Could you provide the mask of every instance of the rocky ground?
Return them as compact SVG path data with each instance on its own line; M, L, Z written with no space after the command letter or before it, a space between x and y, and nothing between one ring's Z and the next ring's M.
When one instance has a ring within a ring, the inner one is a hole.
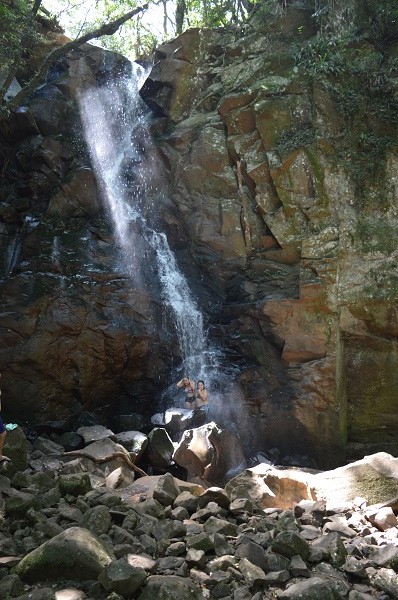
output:
M60 453L62 447L44 435L28 443L19 428L10 434L7 451L13 462L2 465L0 479L0 598L26 600L106 600L131 599L194 600L200 598L246 600L252 599L331 600L346 598L350 600L385 600L398 597L398 551L397 518L390 506L368 506L364 497L336 505L316 500L303 500L289 508L259 508L259 502L248 485L246 494L232 481L224 488L203 486L174 478L170 473L134 478L134 471L119 455L97 464L93 458ZM120 475L130 470L130 479ZM85 432L87 440L91 434L88 427Z

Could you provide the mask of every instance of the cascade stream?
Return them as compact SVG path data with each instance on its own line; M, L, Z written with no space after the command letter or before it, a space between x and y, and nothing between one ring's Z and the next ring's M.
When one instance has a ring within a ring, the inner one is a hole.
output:
M134 63L132 76L122 78L99 88L85 92L80 98L80 108L85 136L99 184L112 224L117 242L120 249L121 269L134 282L143 279L143 263L146 259L148 245L155 257L157 278L160 285L162 308L172 314L173 327L178 339L182 364L175 379L185 374L194 379L204 379L208 387L220 377L219 352L209 346L203 316L169 245L165 233L156 229L152 224L156 219L156 211L161 209L164 191L162 167L149 131L151 112L139 96L139 90L146 77L145 69ZM169 397L175 394L175 384L169 386ZM151 226L148 222L148 213L151 218Z

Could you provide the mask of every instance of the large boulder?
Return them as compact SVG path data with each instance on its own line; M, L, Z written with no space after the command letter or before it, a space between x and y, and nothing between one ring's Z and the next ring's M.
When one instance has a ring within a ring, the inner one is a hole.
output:
M150 463L155 467L166 469L170 467L174 450L173 444L167 432L164 428L156 427L148 435L148 445L146 451L146 455Z
M196 476L202 476L206 466L210 463L213 453L213 449L209 439L209 434L211 429L211 425L204 425L202 427L185 431L173 455L173 460L178 464L188 470L189 473Z
M291 508L302 500L315 500L315 492L311 484L311 474L297 469L280 469L264 463L252 468L247 469L229 481L225 487L226 491L232 500L239 498L248 498L252 501L254 505L260 508L277 507L286 509Z
M46 542L25 556L14 570L21 579L28 582L62 579L69 579L82 581L96 579L105 567L115 558L96 537L86 529L78 527L71 527Z
M312 482L318 499L325 499L331 505L337 506L341 503L351 502L357 497L362 497L370 504L378 504L389 505L394 509L398 509L398 458L383 452L379 452L339 468L313 475Z
M133 595L143 584L147 577L146 571L140 567L133 566L123 559L118 559L120 560L113 561L106 566L99 576L99 580L103 587L108 591L120 594L124 597Z
M236 498L248 498L257 506L263 508L269 507L292 508L302 500L324 500L329 507L336 507L342 504L351 504L359 497L368 504L389 506L395 509L398 505L398 459L386 453L381 452L333 470L318 472L296 468L283 468L265 464L261 464L246 470L228 482L225 488L232 500Z
M175 462L187 469L193 475L202 477L205 481L219 486L238 472L245 468L246 464L239 438L226 429L219 428L216 423L211 422L194 429L186 430L175 451L173 458Z
M12 460L11 469L17 471L24 471L28 465L28 461L27 442L26 437L21 427L17 426L16 428L7 431L4 447L4 454Z

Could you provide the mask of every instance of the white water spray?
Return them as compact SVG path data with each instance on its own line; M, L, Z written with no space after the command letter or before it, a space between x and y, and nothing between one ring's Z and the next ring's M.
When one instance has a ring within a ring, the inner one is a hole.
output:
M171 308L182 359L184 371L192 377L203 377L206 339L202 315L197 306L186 279L179 269L175 258L169 246L166 235L148 226L142 207L145 200L146 206L149 198L157 198L157 205L161 200L162 172L148 127L149 111L140 98L138 91L145 77L145 71L136 65L134 75L130 80L122 79L103 87L86 92L80 96L80 106L85 135L101 190L109 212L122 257L124 269L130 277L136 280L140 277L145 243L149 245L156 255L157 270L161 286L163 303Z

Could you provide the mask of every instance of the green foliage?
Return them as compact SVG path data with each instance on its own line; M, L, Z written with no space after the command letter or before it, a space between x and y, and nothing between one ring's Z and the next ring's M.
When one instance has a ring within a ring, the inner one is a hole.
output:
M365 20L356 14L356 25L342 30L338 35L330 34L320 35L298 48L295 57L296 65L314 81L322 84L336 104L336 112L342 120L340 137L337 151L353 181L358 205L364 210L374 210L383 211L388 208L387 182L385 178L385 166L388 153L397 148L398 118L398 100L391 79L398 77L398 60L379 49L379 44L370 45L369 40L369 29L365 33ZM382 32L380 20L374 23L373 37ZM373 15L377 9L374 2L366 0L363 9L372 5ZM388 9L391 18L391 4L388 0L383 7ZM373 184L376 180L378 185L378 193L374 193ZM394 0L395 9L398 1ZM392 19L390 26L395 25ZM358 29L360 21L362 29Z
M32 45L34 39L36 34L32 17L32 9L33 3L28 0L13 0L8 3L0 2L0 21L1 25L0 40L0 57L2 70L5 71L11 67L15 60L20 54L22 47Z
M177 27L180 31L190 27L223 27L240 22L245 21L250 11L257 3L238 0L185 0L179 4L184 6L183 15L179 28ZM264 0L267 2L277 3L277 0ZM262 1L259 5L263 5Z
M312 0L313 10L314 8L313 16L317 22L318 29L322 34L336 32L342 33L344 30L355 29L358 34L365 36L375 42L384 45L398 39L398 5L397 0L351 0L351 2L344 3L340 0Z
M398 123L398 103L390 78L398 75L398 59L388 58L369 46L360 48L353 48L347 47L340 55L342 77L325 79L325 86L337 102L341 111L346 117L353 118L358 114L365 115L367 119L371 116L385 123Z
M253 18L254 22L258 22L266 20L272 18L276 17L281 16L286 9L286 4L277 0L255 0L253 3Z
M103 23L112 21L127 12L144 3L133 0L88 0L83 8L81 0L69 0L66 9L64 0L44 0L46 8L58 19L71 37L75 38L97 28ZM114 35L104 37L96 41L96 44L113 51L121 53L133 59L144 51L146 39L145 27L141 22L139 34L137 28L140 16L125 23Z
M289 154L292 150L311 145L315 140L316 135L314 130L311 125L307 125L300 128L293 128L282 132L277 141L276 148L279 154L284 155Z
M113 35L102 38L97 43L106 48L119 52L132 59L151 54L154 48L162 42L191 27L222 27L241 22L245 20L254 6L263 6L263 0L198 0L178 0L174 3L166 1L149 0L150 6L148 11L126 23ZM83 5L81 0L69 0L66 9L64 0L44 0L46 8L57 17L62 25L73 38L97 27L104 22L110 21L136 7L143 4L145 0L89 0ZM265 0L265 4L274 5L284 4L283 0Z
M319 75L341 75L348 67L344 59L344 43L341 39L334 37L329 38L321 37L317 37L298 49L295 55L295 59L296 65L310 75L315 77Z
M375 41L384 44L392 41L398 39L398 4L397 0L357 0L356 5L356 23L360 28L365 30Z

